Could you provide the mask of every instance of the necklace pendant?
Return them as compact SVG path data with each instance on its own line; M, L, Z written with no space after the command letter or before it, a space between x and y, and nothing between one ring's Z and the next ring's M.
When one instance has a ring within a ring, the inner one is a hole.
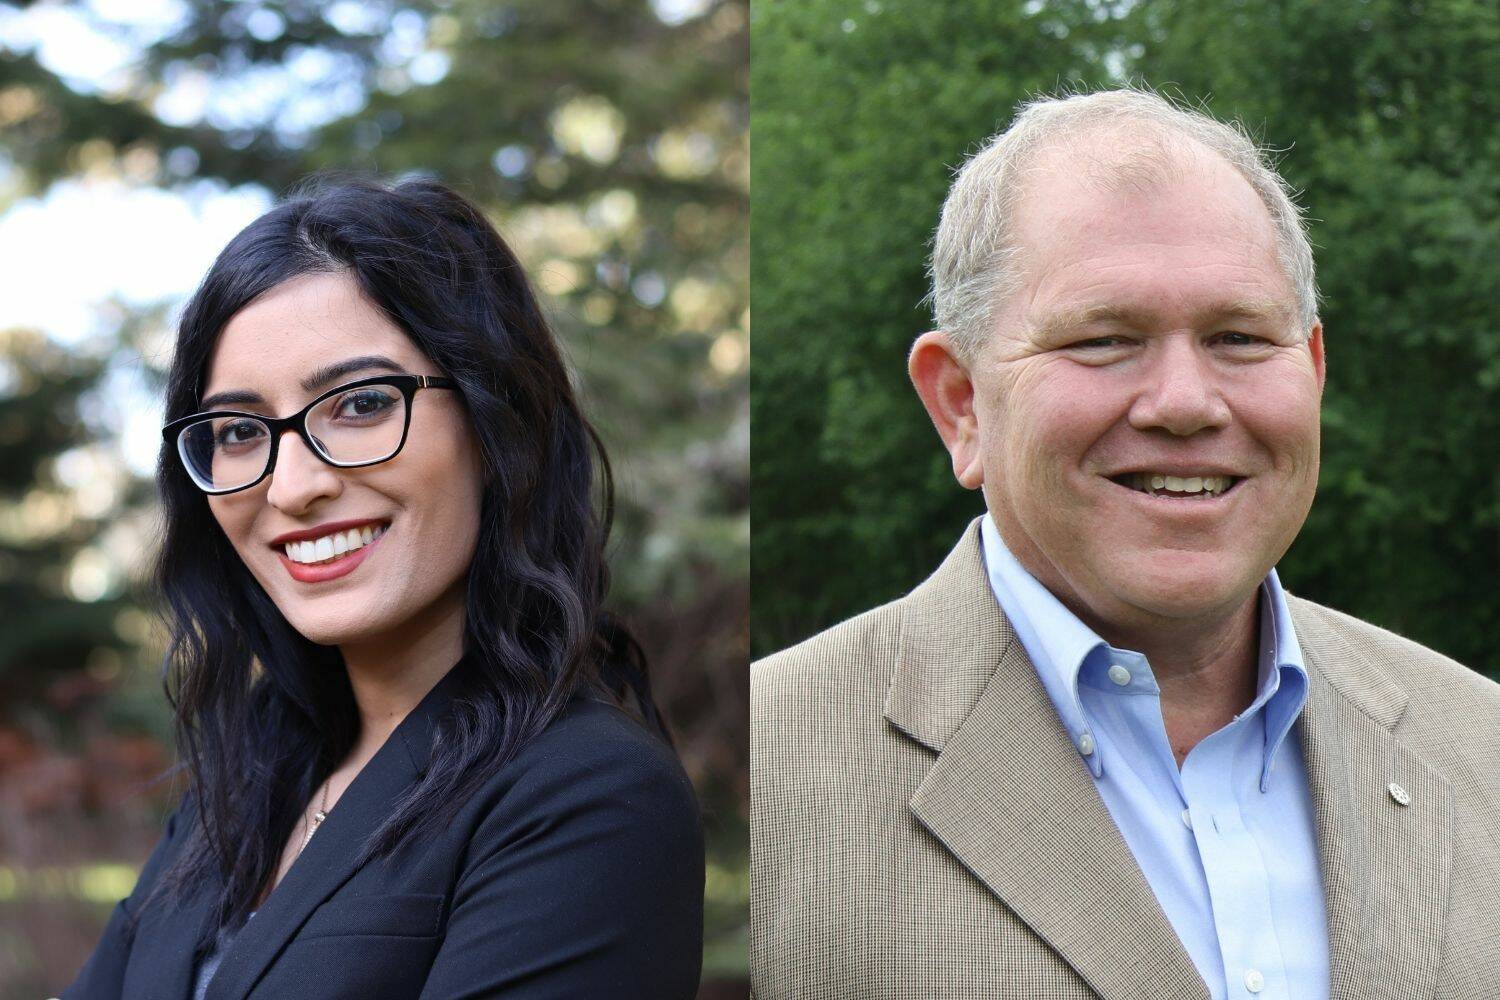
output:
M326 819L326 814L321 809L315 812L313 819L313 825L315 827Z

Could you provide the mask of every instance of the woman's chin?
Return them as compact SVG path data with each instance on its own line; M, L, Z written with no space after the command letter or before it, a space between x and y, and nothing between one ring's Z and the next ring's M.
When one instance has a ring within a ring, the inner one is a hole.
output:
M320 615L316 616L287 614L287 620L299 634L312 643L327 646L344 646L370 638L379 631L372 622L352 622L346 617L333 620Z

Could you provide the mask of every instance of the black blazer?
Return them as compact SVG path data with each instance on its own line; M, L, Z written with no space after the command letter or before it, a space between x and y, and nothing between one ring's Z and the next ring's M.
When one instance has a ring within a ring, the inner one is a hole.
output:
M401 723L346 790L287 874L228 948L207 992L207 1000L333 1000L337 998L626 998L691 1000L699 981L702 937L703 847L698 808L691 786L671 750L623 712L594 701L576 699L566 713L469 801L441 834L359 868L352 864L364 838L379 825L425 764L432 726L453 696L451 671ZM178 852L196 820L189 801L172 815L131 896L117 906L97 947L63 1000L192 1000L195 940L209 913L209 892L199 893L188 907L149 906L131 934L128 919Z

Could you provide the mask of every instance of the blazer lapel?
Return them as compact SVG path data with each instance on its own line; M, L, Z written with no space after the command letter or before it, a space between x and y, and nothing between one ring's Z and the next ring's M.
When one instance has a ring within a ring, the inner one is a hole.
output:
M1099 795L1092 778L1064 730L1032 664L994 598L984 571L977 520L938 571L905 600L899 663L887 698L886 716L893 725L939 754L910 803L912 814L995 896L1068 962L1095 991L1105 998L1209 998L1209 993Z
M1377 997L1428 998L1434 996L1449 895L1454 815L1453 791L1445 779L1401 745L1392 731L1406 709L1407 695L1299 600L1291 602L1298 636L1309 670L1309 693L1302 720L1302 741L1316 826L1327 910L1331 1000ZM1399 785L1409 803L1401 805L1390 786Z
M149 997L171 1000L189 1000L193 996L195 957L192 947L184 947L184 941L196 940L198 931L211 916L213 893L199 890L186 904L174 909L158 907L156 913L145 917L141 928L136 934L131 953L132 965L149 971ZM126 985L126 995L135 996L133 985ZM159 922L160 926L148 926Z
M449 704L461 663L446 674L400 724L348 787L269 898L236 936L210 984L205 1000L243 1000L316 908L343 885L357 870L354 862L367 837L391 815L393 802L425 769L431 731L443 709Z

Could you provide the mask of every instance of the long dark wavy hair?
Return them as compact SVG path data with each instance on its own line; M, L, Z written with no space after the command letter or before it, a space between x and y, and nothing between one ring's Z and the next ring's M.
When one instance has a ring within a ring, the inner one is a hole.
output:
M644 655L626 628L600 609L609 583L604 551L614 500L609 464L596 433L581 413L555 340L519 262L479 210L451 189L426 178L383 184L368 180L322 179L298 192L245 228L221 253L183 312L167 389L166 420L198 412L210 354L230 317L267 291L298 275L346 272L440 370L456 382L478 443L485 479L477 545L468 571L463 660L450 712L436 729L429 766L364 845L363 861L442 827L468 798L557 716L572 697L592 690L629 706L667 738L650 693ZM178 750L198 819L194 834L160 887L178 894L218 884L218 925L240 927L273 873L306 801L355 744L360 722L339 649L310 642L294 629L246 569L169 445L163 445L156 476L166 524L154 578L165 602L170 641L163 681L174 710Z

